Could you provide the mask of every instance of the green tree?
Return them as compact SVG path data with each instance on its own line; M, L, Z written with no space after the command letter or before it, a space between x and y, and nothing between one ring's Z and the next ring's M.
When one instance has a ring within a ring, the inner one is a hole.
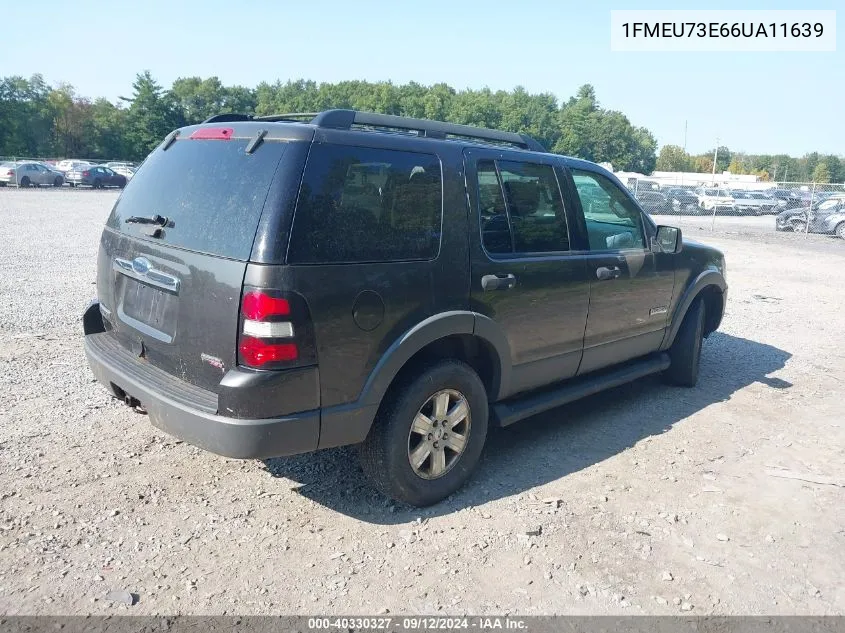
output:
M691 157L680 146L674 145L664 145L661 149L656 162L656 170L661 171L669 171L673 172L678 171L690 171L692 167Z
M130 103L127 120L128 126L127 133L131 157L137 160L141 160L160 143L167 134L179 125L180 119L178 109L171 96L165 93L161 87L152 77L148 70L137 75L136 80L133 84L133 97L121 99Z
M824 162L827 166L830 178L829 182L836 183L842 183L845 179L845 173L841 159L835 155L828 155L824 157Z
M183 120L187 124L193 124L198 123L215 114L225 111L226 89L216 76L204 80L199 77L179 78L175 80L169 92L169 96L176 107L180 109Z
M830 174L827 163L823 162L818 162L815 167L812 174L812 181L818 183L830 183Z

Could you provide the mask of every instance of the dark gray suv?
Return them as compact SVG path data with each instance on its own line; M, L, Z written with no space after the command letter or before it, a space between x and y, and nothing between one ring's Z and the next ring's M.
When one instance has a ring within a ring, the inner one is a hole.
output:
M172 132L146 160L114 206L100 241L97 282L98 298L84 314L85 350L94 375L117 397L146 412L156 427L215 453L242 458L265 458L360 443L363 467L382 492L416 506L434 503L460 488L477 464L490 425L504 426L603 389L661 371L672 384L695 385L703 339L720 325L726 301L725 262L718 250L682 240L679 228L656 226L618 179L596 164L549 153L530 137L494 130L345 110L257 118L227 114Z

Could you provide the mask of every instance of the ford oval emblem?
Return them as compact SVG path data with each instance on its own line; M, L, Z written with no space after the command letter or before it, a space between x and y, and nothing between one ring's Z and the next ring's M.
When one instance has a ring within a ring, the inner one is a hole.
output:
M136 257L132 262L132 267L133 271L139 274L145 274L149 271L151 267L151 263L146 258L142 257Z

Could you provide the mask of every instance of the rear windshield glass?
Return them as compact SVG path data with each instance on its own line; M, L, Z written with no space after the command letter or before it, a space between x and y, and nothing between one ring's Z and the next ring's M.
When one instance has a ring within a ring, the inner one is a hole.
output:
M186 140L176 140L166 152L159 149L152 153L125 188L106 225L123 233L191 250L239 260L248 260L265 199L277 166L286 148L287 143L267 141L250 154L244 152L249 139L215 140ZM165 216L169 221L160 238L147 237L151 225L126 221L131 218L150 218L156 215Z

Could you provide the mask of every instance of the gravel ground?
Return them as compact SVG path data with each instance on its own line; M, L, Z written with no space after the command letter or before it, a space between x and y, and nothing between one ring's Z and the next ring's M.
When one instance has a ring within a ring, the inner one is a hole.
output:
M94 293L95 255L100 229L116 196L114 192L0 190L0 289L4 303L0 322L0 614L158 613L310 613L715 614L845 614L845 431L842 284L845 244L826 238L684 230L725 250L731 299L723 327L705 343L699 387L689 390L665 387L656 379L646 379L492 434L479 472L470 485L439 506L420 511L388 503L370 489L350 448L264 462L227 460L198 450L152 429L146 418L111 400L88 372L81 347L80 312ZM134 593L127 606L113 591Z

